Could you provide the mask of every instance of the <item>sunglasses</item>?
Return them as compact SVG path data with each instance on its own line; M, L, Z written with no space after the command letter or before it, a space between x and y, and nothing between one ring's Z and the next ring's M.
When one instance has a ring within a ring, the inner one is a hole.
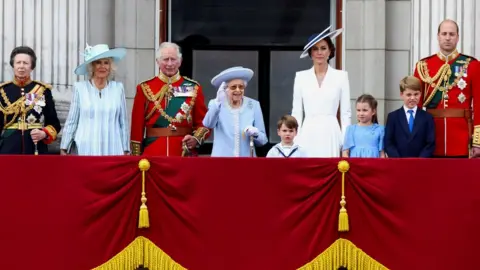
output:
M231 85L227 87L231 90L232 90L232 91L237 89L238 88L240 90L244 90L245 88L245 86L241 84L236 84L238 85Z

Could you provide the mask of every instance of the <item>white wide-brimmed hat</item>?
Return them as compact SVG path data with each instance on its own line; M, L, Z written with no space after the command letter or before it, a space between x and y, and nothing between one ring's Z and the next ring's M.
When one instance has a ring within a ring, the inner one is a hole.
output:
M217 88L223 83L221 82L226 82L230 81L234 79L240 79L244 80L248 83L250 81L254 74L253 70L239 66L235 67L232 67L225 70L221 72L217 75L211 80L211 84L216 88Z
M107 58L113 58L114 61L117 62L123 58L126 54L126 49L120 48L110 49L107 44L99 44L92 47L87 44L84 53L84 63L80 64L75 70L75 74L80 75L86 75L88 71L87 66L91 63L97 60Z
M303 49L304 49L303 53L300 56L300 58L304 58L308 56L308 50L312 47L317 43L327 37L330 37L332 40L343 32L343 28L338 29L333 31L328 31L330 30L332 26L329 26L329 27L319 34L315 34L310 36L308 39L307 43Z

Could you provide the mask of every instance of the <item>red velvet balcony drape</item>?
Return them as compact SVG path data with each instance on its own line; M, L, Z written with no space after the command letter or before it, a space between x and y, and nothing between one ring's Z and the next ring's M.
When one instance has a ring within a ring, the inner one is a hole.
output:
M138 221L142 183L137 157L117 157L3 156L0 160L0 269L91 269L108 262L141 236L169 256L171 260L188 269L295 269L307 264L321 254L338 239L346 239L379 264L391 269L453 269L472 268L477 257L477 245L480 241L480 215L476 214L480 205L480 178L475 176L476 169L480 164L480 160L374 159L349 159L350 169L346 174L345 183L346 207L349 219L349 232L338 233L338 220L341 191L341 174L337 168L339 159L272 159L150 158L150 168L146 173L146 194L150 228L138 229ZM342 261L352 264L351 258Z

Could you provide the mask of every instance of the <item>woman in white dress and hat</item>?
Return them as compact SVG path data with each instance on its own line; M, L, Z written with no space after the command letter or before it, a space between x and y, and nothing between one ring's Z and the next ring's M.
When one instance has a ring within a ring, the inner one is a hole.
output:
M84 54L85 61L75 69L75 74L86 76L86 80L74 83L74 91L69 113L63 131L61 146L61 155L72 153L80 155L98 156L109 155L128 155L130 151L129 134L127 120L125 93L123 83L112 80L116 67L115 63L121 60L126 54L126 50L122 48L111 49L105 44L100 44L92 47L87 45Z
M253 76L254 72L250 69L241 67L233 67L223 71L214 77L211 82L214 87L218 89L216 98L211 100L208 105L208 111L202 123L207 127L214 130L214 134L213 147L211 157L250 157L252 148L250 144L250 138L253 140L254 146L262 146L267 143L267 139L262 111L259 102L251 98L244 96L247 85ZM253 155L256 156L255 150L253 148Z
M298 133L295 142L305 149L308 157L340 157L341 149L345 132L351 121L350 89L348 75L346 71L338 70L330 66L329 62L335 55L335 48L332 40L342 33L342 29L330 31L331 25L321 33L312 35L309 39L300 58L310 57L313 63L312 68L297 72L295 78L294 87L292 115L296 118L299 124ZM337 118L337 113L340 109L340 124Z

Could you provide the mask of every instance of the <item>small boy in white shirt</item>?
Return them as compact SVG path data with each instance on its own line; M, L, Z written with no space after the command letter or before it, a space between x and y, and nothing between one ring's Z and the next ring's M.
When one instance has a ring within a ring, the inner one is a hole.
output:
M269 151L266 157L283 157L287 158L294 157L307 157L305 151L300 147L294 143L294 139L297 134L298 127L298 123L296 119L292 116L288 115L284 115L277 123L277 134L281 137L281 142L272 147Z

